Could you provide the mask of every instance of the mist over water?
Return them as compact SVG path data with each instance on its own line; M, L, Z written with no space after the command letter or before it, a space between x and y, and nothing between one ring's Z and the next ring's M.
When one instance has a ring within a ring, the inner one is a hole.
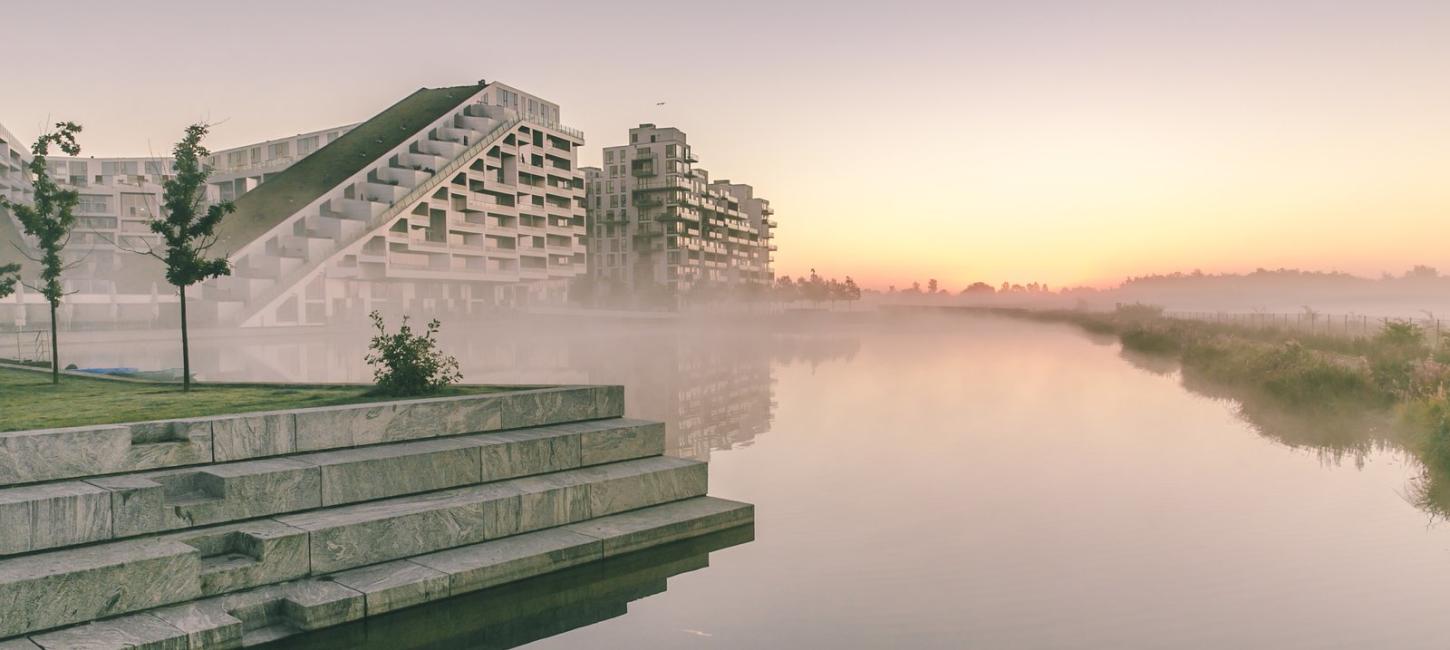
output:
M826 318L811 315L615 320L530 317L444 326L444 349L458 356L467 382L625 384L628 416L666 421L669 454L711 460L710 494L757 504L756 539L688 560L688 571L651 574L659 582L630 602L610 601L608 614L580 615L578 627L508 633L539 648L730 647L897 647L1126 648L1439 647L1450 583L1450 529L1412 502L1422 468L1406 453L1353 430L1296 429L1200 387L1186 387L1174 363L1124 352L1113 338L1086 334L1073 327L979 317L878 313ZM212 381L366 381L364 330L199 338L193 363ZM71 335L70 355L83 365L166 366L174 341L116 344L116 334Z

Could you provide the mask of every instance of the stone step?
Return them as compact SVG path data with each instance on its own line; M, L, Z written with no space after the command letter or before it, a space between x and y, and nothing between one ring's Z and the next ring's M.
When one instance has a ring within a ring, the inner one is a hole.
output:
M64 550L0 563L0 639L42 629L92 620L197 598L202 595L198 578L200 559L196 549L178 542L166 540L123 541L105 546Z
M494 433L466 435L196 467L0 489L0 555L12 555L80 544L296 512L658 455L664 452L664 427L661 423L615 418Z
M626 614L629 602L665 592L669 577L709 567L709 553L754 540L753 526L743 525L635 553L590 563L416 607L389 612L379 616L367 601L367 618L328 630L294 636L268 647L272 650L393 650L455 648L512 648Z
M504 481L280 517L275 521L309 532L312 572L321 574L591 519L624 511L704 495L707 487L705 463L666 457L655 457Z
M600 517L706 494L706 464L667 457L652 457L290 515L91 546L37 553L0 560L0 638L307 576L324 574L589 520ZM614 535L603 530L585 535Z
M623 416L623 392L620 386L571 386L510 390L473 395L302 409L290 411L71 428L0 432L0 487L285 455L617 417Z
M600 518L585 524L543 530L321 577L310 578L154 609L88 625L31 635L28 640L44 648L123 647L206 649L248 646L394 611L401 608L460 595L624 553L753 523L753 506L703 496ZM567 553L569 560L559 561L560 553Z

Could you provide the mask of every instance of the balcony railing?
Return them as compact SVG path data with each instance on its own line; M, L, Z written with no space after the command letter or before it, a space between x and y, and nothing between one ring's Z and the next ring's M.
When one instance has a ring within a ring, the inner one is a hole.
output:
M634 191L639 192L643 192L676 189L691 189L690 183L684 179L673 175L663 179L645 180L639 181L635 186Z

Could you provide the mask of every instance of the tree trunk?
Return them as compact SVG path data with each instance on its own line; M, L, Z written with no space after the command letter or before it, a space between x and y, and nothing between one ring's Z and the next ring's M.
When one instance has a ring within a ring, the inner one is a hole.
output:
M52 381L53 385L58 385L59 381L59 377L60 363L58 355L58 345L57 306L55 302L50 301L51 349Z
M180 318L182 345L183 365L183 388L184 392L189 392L190 384L189 343L187 325L187 312L185 286L179 287L180 295Z

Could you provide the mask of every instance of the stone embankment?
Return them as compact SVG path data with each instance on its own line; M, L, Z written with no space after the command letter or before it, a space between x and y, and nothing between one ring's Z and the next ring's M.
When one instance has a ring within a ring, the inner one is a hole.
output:
M753 523L752 506L708 497L706 464L664 456L664 425L623 418L623 389L614 385L523 389L476 395L117 425L0 433L0 650L88 647L195 649L244 647L528 578L646 548Z

